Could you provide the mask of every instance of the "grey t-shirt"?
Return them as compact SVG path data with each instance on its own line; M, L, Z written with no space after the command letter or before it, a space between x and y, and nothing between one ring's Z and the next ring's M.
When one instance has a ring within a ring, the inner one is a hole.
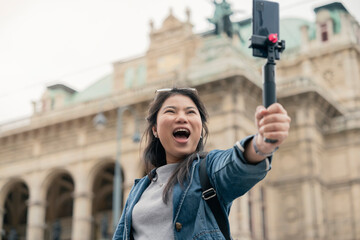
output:
M167 164L156 169L157 177L157 181L152 181L145 191L143 193L141 197L133 209L132 218L133 235L135 240L144 240L152 239L162 240L160 239L169 240L174 239L173 230L173 209L172 194L169 194L169 198L167 204L164 203L162 198L163 194L163 189L175 168L177 167L178 163L173 164Z

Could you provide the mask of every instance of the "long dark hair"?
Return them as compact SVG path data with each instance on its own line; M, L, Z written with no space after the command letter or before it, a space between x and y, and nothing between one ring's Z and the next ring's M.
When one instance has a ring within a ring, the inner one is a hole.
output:
M157 123L157 115L164 102L170 97L174 95L181 95L189 97L194 103L199 111L202 123L202 133L196 149L194 153L192 153L185 157L184 161L180 162L170 177L163 191L163 200L166 204L168 200L168 195L172 190L173 186L178 182L183 188L185 181L189 178L190 167L192 163L197 157L198 153L202 157L206 156L204 148L208 134L207 120L208 114L204 105L200 99L195 89L179 88L173 88L165 91L158 91L154 99L150 105L147 118L147 126L144 134L146 142L146 146L143 154L143 158L148 176L151 180L155 177L151 173L152 169L160 167L167 164L165 151L159 139L154 136L152 129Z

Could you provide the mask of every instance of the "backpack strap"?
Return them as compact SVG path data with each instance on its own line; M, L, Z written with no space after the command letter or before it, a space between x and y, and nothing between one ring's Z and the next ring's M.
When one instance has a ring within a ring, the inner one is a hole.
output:
M221 207L218 197L216 196L216 192L212 185L211 184L207 173L206 166L206 158L205 158L200 161L199 169L200 181L200 182L202 189L202 198L206 201L212 212L221 231L226 240L231 240L230 234L230 230L227 224L228 220L227 217Z

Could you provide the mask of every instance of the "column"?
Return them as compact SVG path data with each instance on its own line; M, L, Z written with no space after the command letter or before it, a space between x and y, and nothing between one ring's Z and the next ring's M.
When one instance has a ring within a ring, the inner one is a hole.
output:
M75 193L74 196L73 220L72 227L72 239L81 240L86 240L91 239L91 237L92 221L93 221L91 213L92 203L92 193L87 192L84 192L80 193Z
M301 33L301 41L302 39L301 49L304 53L305 52L308 50L309 46L309 42L310 42L309 38L308 34L309 36L309 26L307 25L303 25L300 27Z
M280 232L281 228L278 226L281 226L281 223L279 215L280 210L278 202L279 203L278 199L279 193L275 187L268 185L267 185L265 189L264 189L266 197L265 201L265 205L267 212L264 220L266 224L267 229L267 239L272 240L280 239Z
M317 220L321 220L317 214L321 211L317 211L316 200L316 198L314 190L314 183L312 182L307 182L303 184L303 190L302 194L304 202L304 223L305 227L304 232L305 232L304 237L304 239L314 239L319 237L319 235L317 227Z
M241 224L240 222L241 235L240 239L249 240L251 239L251 235L249 223L250 218L249 213L249 194L244 194L246 195L241 196L240 200L241 216Z
M359 61L357 55L357 53L354 48L353 50L349 50L343 53L343 66L344 80L345 86L349 89L349 93L347 97L349 98L347 102L350 101L352 102L350 106L348 104L347 107L356 108L356 107L359 102L358 97L360 93L360 84L358 80L360 79L360 74Z
M28 211L27 222L26 239L29 240L35 240L44 239L45 221L46 205L44 201L36 200L29 200L28 203Z
M264 221L263 217L264 217L263 213L263 209L265 204L263 201L264 200L264 196L262 196L261 186L259 184L254 188L252 189L250 199L251 203L250 207L252 208L250 212L252 213L250 217L250 221L252 222L252 230L251 234L254 239L262 239L264 235L263 221Z
M353 210L352 221L354 234L352 237L355 239L360 239L360 200L359 202L360 196L360 185L358 184L354 184L351 188L352 200L351 198L353 205Z
M27 219L26 240L35 240L44 239L45 235L45 230L46 226L45 222L46 208L46 194L44 193L45 189L43 189L42 184L43 178L42 174L37 173L33 173L32 175L27 176L27 180L28 184L30 198L27 202L28 210Z

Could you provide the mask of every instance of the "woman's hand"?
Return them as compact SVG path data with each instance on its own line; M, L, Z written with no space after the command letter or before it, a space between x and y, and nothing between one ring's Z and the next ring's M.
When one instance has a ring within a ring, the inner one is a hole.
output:
M274 103L266 109L264 106L258 106L256 110L255 117L255 123L257 127L258 133L253 140L256 144L258 151L265 154L273 152L274 150L282 144L287 137L289 132L291 119L282 105L278 103ZM249 163L256 163L264 159L265 157L261 155L256 153L253 144L248 144L247 148L246 146L245 157ZM265 139L278 140L274 143L270 143L265 141Z

